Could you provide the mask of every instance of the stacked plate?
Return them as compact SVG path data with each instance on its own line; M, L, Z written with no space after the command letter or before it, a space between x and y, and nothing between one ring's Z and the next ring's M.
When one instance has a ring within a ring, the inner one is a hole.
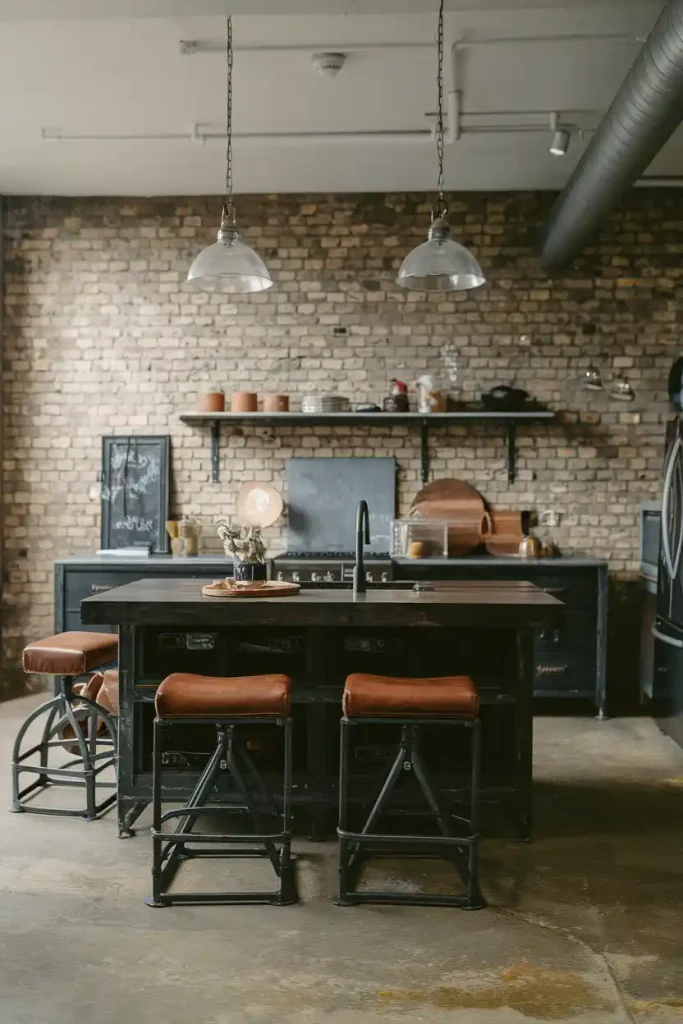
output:
M348 399L342 396L332 395L306 394L302 400L302 413L313 414L335 413L348 411Z

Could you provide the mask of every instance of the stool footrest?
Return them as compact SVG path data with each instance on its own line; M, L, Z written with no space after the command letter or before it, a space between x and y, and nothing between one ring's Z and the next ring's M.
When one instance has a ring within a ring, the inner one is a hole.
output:
M352 832L337 828L337 832L339 839L387 846L409 844L416 845L453 846L473 844L478 842L480 837L477 833L469 836L423 836L376 833Z
M177 905L251 905L266 904L276 906L289 906L295 904L299 898L295 896L285 897L279 892L252 892L250 893L191 893L163 894L157 902L153 897L145 900L146 904L151 907L161 907Z
M151 829L152 837L160 839L171 844L182 844L190 842L227 843L245 844L250 843L284 843L291 840L291 835L287 833L276 833L259 835L255 834L241 835L204 833L192 832L168 833Z

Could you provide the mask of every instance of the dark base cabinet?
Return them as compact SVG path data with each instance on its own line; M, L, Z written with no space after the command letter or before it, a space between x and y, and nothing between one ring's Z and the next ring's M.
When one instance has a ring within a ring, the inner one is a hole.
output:
M145 578L194 578L212 580L231 575L232 562L220 556L210 557L177 558L161 555L146 558L102 556L63 559L55 561L54 572L55 600L55 632L85 629L89 631L116 632L115 627L93 625L83 626L81 618L81 601L116 587Z
M607 562L585 558L534 559L478 557L446 560L433 559L417 560L400 559L394 563L394 580L527 580L561 600L566 608L566 617L562 626L537 631L534 638L535 698L586 699L594 703L600 717L606 716L609 704L606 679L607 617Z

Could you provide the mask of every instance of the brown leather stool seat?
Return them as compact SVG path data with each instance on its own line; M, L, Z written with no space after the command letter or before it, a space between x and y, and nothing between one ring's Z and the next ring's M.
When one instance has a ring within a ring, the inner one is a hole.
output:
M94 670L118 657L118 639L115 634L79 631L63 633L39 640L30 644L24 649L22 662L23 670L27 673L58 675L76 677Z
M234 677L212 677L186 673L174 673L164 679L156 693L156 712L159 719L178 718L201 718L214 719L238 717L287 716L290 712L291 679L285 675L274 674Z
M467 676L453 676L422 678L395 677L357 673L347 677L343 698L343 712L348 717L448 717L471 718L476 717L479 705L477 692L472 679Z

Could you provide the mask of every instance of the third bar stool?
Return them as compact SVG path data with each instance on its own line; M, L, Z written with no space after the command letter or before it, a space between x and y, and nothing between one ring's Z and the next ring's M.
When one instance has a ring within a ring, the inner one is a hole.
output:
M176 672L167 677L157 689L154 728L153 789L153 884L152 897L145 902L154 908L177 904L248 903L293 904L297 899L291 853L292 722L290 714L290 678L284 675L261 675L238 677L212 677ZM214 725L216 730L216 747L185 806L162 813L162 742L164 734L172 732L174 726L198 723ZM168 892L181 860L203 857L245 857L264 856L269 859L279 880L278 889L268 892ZM278 725L284 732L283 783L281 807L278 811L239 734L242 726ZM250 814L256 832L221 834L193 831L199 814L234 811L242 809ZM240 804L208 802L221 775L231 777L241 799ZM175 831L163 832L163 824L178 819Z
M478 813L480 758L480 728L477 690L469 677L405 678L353 673L347 678L343 698L341 734L339 797L339 884L336 902L341 905L363 903L406 904L426 906L454 906L471 910L485 907L478 880ZM401 852L437 852L454 864L466 887L463 895L358 890L356 886L363 857L372 852L401 856ZM393 724L400 729L400 740L396 756L384 778L371 810L360 831L349 830L350 733L359 723L381 725ZM429 772L421 750L422 730L426 726L460 727L471 732L470 818L453 815L445 804ZM413 775L439 828L441 835L390 834L379 832L376 826L402 773L409 771Z

